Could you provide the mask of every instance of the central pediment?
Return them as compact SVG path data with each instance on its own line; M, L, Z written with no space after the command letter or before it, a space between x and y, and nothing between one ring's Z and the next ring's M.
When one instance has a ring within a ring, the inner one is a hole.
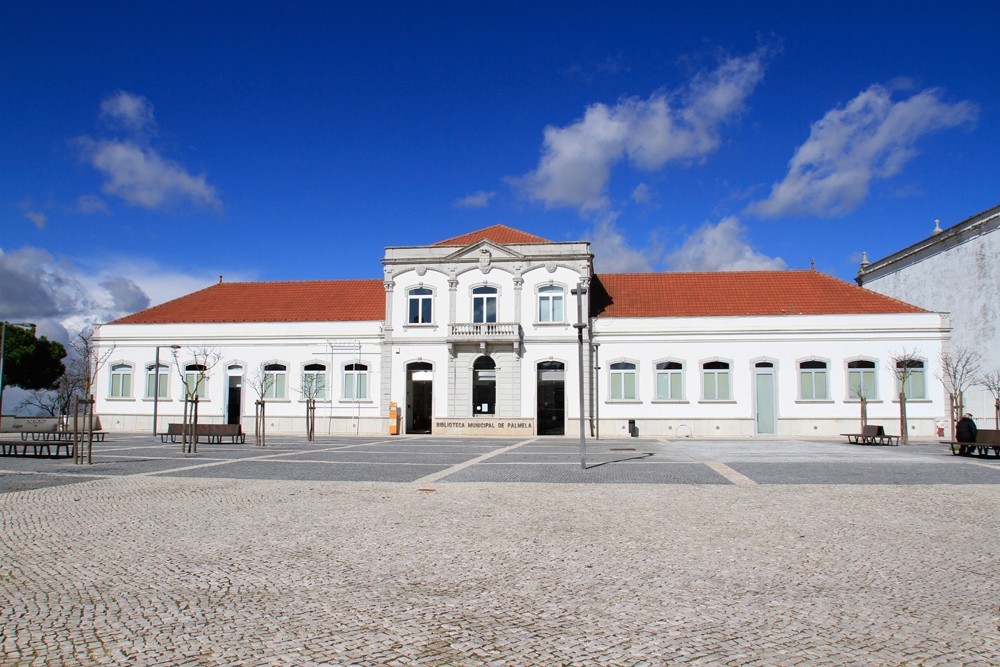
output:
M443 258L452 262L464 262L477 261L488 265L496 261L515 260L524 259L525 255L514 251L507 247L482 238L482 240L461 248Z

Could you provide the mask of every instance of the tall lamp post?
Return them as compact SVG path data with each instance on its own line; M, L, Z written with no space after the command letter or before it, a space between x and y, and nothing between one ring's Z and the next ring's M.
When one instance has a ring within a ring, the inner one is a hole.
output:
M3 412L2 408L3 390L3 373L5 352L6 332L7 325L30 329L34 333L36 329L36 325L30 322L16 323L3 321L2 326L2 334L0 334L0 422L2 422L2 416Z
M584 331L588 326L583 320L583 295L587 294L588 290L581 281L570 293L577 297L577 322L572 326L578 330L578 344L579 362L578 366L579 380L579 432L581 469L586 469L585 421L584 363L583 340Z
M153 436L157 435L158 403L159 396L160 360L160 351L161 347L167 347L158 345L155 349L154 374L153 420ZM169 347L174 350L180 349L180 345L170 345Z

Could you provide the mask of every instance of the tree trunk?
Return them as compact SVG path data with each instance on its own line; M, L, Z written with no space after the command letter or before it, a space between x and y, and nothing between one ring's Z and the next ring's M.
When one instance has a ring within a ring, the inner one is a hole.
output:
M905 393L901 391L899 396L900 402L900 441L902 445L908 445L909 443L908 438L906 406L906 400Z

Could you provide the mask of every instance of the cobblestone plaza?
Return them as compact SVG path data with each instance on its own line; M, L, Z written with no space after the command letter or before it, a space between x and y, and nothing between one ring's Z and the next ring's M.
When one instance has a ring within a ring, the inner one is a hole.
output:
M0 606L4 611L0 649L1 665L990 665L1000 661L1000 582L998 576L1000 461L953 457L942 444L877 449L828 441L663 441L639 439L588 442L588 468L581 469L576 440L481 440L413 438L272 439L265 449L247 445L202 445L194 456L147 436L116 435L95 447L93 466L74 466L69 459L0 458Z

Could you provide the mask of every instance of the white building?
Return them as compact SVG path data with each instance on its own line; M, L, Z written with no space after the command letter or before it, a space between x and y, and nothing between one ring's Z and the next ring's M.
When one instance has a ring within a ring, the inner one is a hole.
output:
M865 288L938 312L948 313L953 331L951 344L953 348L977 351L982 357L982 370L1000 369L1000 266L1000 205L960 222L944 230L937 229L927 238L876 262L862 264L856 281ZM995 424L994 397L983 387L975 386L965 393L965 407L974 414L981 428L1000 428Z
M829 436L858 430L860 391L867 395L869 419L898 434L898 391L890 357L904 349L918 349L922 362L907 390L911 435L929 437L946 410L943 388L930 380L950 333L945 317L813 271L594 275L589 242L557 243L499 225L427 246L386 248L382 280L221 283L99 327L96 339L103 350L113 349L98 377L96 409L106 430L152 431L154 411L160 428L181 420L184 376L196 377L203 350L215 351L198 409L202 421L237 423L252 432L256 396L250 381L265 373L272 379L266 397L269 432L305 433L304 385L318 386L317 433L388 434L391 403L399 406L402 433L556 435L578 433L581 384L587 434L627 436L631 425L644 437Z

